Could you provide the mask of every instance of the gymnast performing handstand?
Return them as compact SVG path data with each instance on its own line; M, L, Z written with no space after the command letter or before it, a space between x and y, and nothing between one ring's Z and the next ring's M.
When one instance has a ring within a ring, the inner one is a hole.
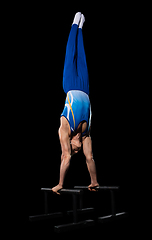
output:
M53 192L60 194L58 191L63 188L64 179L70 164L71 157L79 151L83 144L83 152L86 158L86 162L91 179L91 184L87 187L91 191L95 191L98 186L95 162L94 162L92 150L92 141L90 136L91 118L91 106L89 98L89 81L88 72L85 53L83 42L82 28L85 21L84 15L79 12L75 15L74 19L69 36L67 44L63 75L63 87L66 97L65 106L61 115L60 122L60 127L58 132L61 146L62 153L61 157L60 174L59 184L52 189Z

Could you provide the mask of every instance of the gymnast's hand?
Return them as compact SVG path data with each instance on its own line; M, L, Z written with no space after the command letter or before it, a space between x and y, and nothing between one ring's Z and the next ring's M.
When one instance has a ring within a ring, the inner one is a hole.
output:
M60 195L60 193L58 191L63 188L59 183L58 185L52 188L52 191L57 194Z
M98 191L99 185L100 184L92 185L94 184L90 184L88 187L88 190L91 191Z

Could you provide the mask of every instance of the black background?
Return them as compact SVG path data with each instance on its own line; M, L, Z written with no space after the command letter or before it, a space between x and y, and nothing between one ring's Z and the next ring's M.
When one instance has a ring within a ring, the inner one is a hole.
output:
M20 161L18 165L22 188L22 211L25 215L24 223L26 236L31 236L31 230L34 237L40 234L52 235L52 229L48 223L39 223L32 225L28 220L28 216L40 214L44 212L43 193L40 191L41 187L52 187L58 184L61 152L58 136L58 130L60 123L60 115L64 107L65 95L62 88L62 77L66 45L69 33L74 16L77 11L81 11L85 15L86 21L83 28L83 35L90 80L90 97L92 108L92 129L91 134L93 145L93 152L97 170L98 181L100 185L120 185L120 191L117 195L116 199L117 211L129 211L129 217L123 221L107 225L102 228L103 233L110 235L113 230L114 236L121 235L121 229L127 234L128 230L131 229L131 205L132 197L129 189L131 172L131 166L134 160L134 113L135 103L133 97L135 86L135 47L136 43L135 36L136 22L133 16L134 12L131 6L127 5L114 5L101 3L97 5L92 3L83 6L62 2L64 3L42 4L20 6L20 12L16 18L17 28L17 38L15 38L17 50L18 65L15 67L18 69L17 74L20 81L16 84L19 89L16 101L18 108L18 118L17 123L19 127L18 143ZM75 185L90 185L90 178L82 151L72 158L70 168L66 176L64 188L71 188ZM55 196L51 201L50 211L58 211L61 207L69 209L72 207L72 201ZM102 201L98 196L96 201L99 205L103 215L110 214L108 194L102 194ZM86 200L86 204L88 207L93 204L94 199L94 195L90 195ZM101 228L89 230L89 234L94 234L94 230L100 232Z

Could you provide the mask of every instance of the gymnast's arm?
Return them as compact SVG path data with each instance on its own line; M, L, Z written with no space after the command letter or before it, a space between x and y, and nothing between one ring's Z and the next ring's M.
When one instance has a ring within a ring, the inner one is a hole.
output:
M61 125L59 129L59 136L62 152L61 158L60 173L60 178L59 183L56 187L52 188L52 192L53 190L55 193L59 194L58 191L63 188L64 179L67 171L69 167L71 158L71 148L70 143L69 132L67 126L61 123Z
M67 130L63 127L61 126L59 129L59 136L61 147L62 152L61 159L61 164L63 160L67 162L68 161L71 159L71 151L70 140L68 132L68 130Z

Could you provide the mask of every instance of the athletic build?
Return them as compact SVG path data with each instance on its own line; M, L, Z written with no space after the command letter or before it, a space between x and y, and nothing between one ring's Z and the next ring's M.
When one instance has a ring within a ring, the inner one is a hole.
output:
M66 51L63 76L63 87L64 91L67 95L64 109L61 115L60 122L60 127L58 132L61 146L62 153L61 158L60 175L59 184L51 190L59 195L59 190L63 188L64 179L70 164L71 156L77 153L83 145L83 151L86 158L87 167L90 174L91 179L91 183L88 187L89 190L95 190L99 185L97 181L96 168L95 163L93 159L92 147L92 143L90 135L91 117L91 106L89 98L89 80L86 59L83 42L82 27L85 20L84 15L79 12L75 15L74 19L69 36Z

